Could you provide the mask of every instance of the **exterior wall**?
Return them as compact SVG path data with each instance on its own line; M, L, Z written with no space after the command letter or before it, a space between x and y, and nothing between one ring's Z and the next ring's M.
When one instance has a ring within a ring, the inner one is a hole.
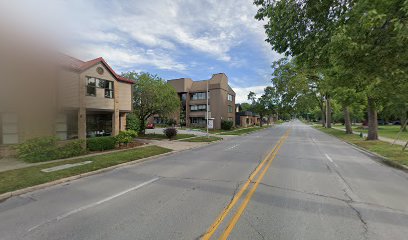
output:
M119 90L118 95L119 93L119 110L121 111L125 111L129 112L132 111L132 86L133 85L124 83L118 82L117 81L117 85Z
M75 72L66 70L62 70L59 75L58 82L58 90L59 90L58 94L59 106L63 108L79 108L79 87L80 83L79 78L79 74Z
M221 129L221 120L232 120L235 127L235 92L228 86L228 79L226 75L221 73L222 74L214 74L210 80L196 82L193 81L189 78L183 78L168 81L176 90L179 94L183 93L187 93L186 104L187 107L186 112L186 126L191 127L190 117L206 117L206 111L202 111L194 112L190 111L190 105L199 105L208 103L206 99L192 100L190 94L198 92L206 92L207 88L207 81L209 81L208 84L209 93L210 117L214 119L214 129ZM227 100L230 93L233 97L232 101ZM231 106L232 111L228 113L228 106Z
M93 77L111 81L115 82L114 83L114 88L115 94L113 99L105 98L104 95L104 90L96 87L96 96L87 96L85 91L85 106L87 109L114 110L115 106L115 100L118 95L116 95L118 86L116 79L112 75L109 71L102 63L98 63L80 74L80 81L82 82L84 90L86 87L86 83L87 77ZM102 67L104 69L103 74L99 74L96 70L98 67Z

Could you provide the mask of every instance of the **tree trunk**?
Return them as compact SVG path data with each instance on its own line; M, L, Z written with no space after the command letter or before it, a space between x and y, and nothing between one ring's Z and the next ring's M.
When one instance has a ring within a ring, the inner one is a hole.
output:
M260 115L260 127L264 126L263 125L263 117L264 116Z
M401 125L401 131L406 132L407 132L407 123L406 125L407 117L407 113L406 111L402 111L404 112L402 113L400 121Z
M139 118L140 123L139 130L138 134L143 136L144 134L145 136L145 131L146 127L145 125L145 121L144 117L140 117L142 118Z
M331 108L330 99L327 95L326 100L326 128L331 128Z
M343 108L344 118L344 123L346 131L346 134L353 134L353 132L351 122L349 108L348 106L344 106Z
M321 121L322 123L322 127L325 127L326 125L325 115L325 111L323 106L321 106L321 116L322 114L321 118L322 117Z
M367 140L378 140L378 130L377 113L375 101L374 99L369 97L368 100L368 109L367 107L368 115L368 133Z

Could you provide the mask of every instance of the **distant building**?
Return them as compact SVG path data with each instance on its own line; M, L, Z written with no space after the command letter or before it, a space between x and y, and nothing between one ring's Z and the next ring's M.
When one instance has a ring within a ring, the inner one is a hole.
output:
M235 122L236 126L245 127L247 127L255 125L259 125L261 120L259 115L254 113L250 111L239 111L241 112L236 112Z
M214 118L214 129L221 129L221 121L226 120L232 121L235 125L235 93L228 83L228 77L223 73L213 74L210 80L194 81L190 78L184 78L169 80L168 81L176 90L181 102L180 110L172 116L176 121L177 125L192 127L206 127L207 95L209 99L209 118ZM159 123L164 121L157 115L152 121ZM207 93L207 83L209 92Z

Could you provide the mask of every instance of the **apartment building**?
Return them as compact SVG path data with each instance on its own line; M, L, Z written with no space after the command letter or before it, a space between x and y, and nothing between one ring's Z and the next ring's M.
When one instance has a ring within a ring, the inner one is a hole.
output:
M168 80L168 84L171 84L176 90L180 98L181 104L180 110L172 116L179 125L190 127L206 127L207 98L209 103L208 107L209 117L213 119L213 123L214 129L220 129L222 120L227 120L232 121L235 125L235 93L228 83L228 78L224 73L212 74L211 80L194 81L190 78L184 78ZM161 119L156 118L156 122ZM208 87L208 94L207 91L207 85Z
M118 75L103 58L98 58L88 61L84 61L58 53L57 56L37 60L33 59L28 60L22 59L12 62L8 59L9 68L3 68L3 73L8 75L2 83L4 88L0 89L0 156L5 155L10 144L17 144L34 137L45 136L58 136L61 140L78 139L85 139L89 137L109 135L115 135L126 128L126 114L132 110L132 81ZM25 71L12 71L12 66L19 66Z

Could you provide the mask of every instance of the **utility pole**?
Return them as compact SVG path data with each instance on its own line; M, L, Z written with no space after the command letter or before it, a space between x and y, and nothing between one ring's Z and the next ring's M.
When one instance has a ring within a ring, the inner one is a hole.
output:
M206 89L206 126L207 138L209 138L209 131L208 127L209 121L209 113L208 109L209 105L209 97L208 99L209 91L209 86L208 84L209 80L207 80Z

